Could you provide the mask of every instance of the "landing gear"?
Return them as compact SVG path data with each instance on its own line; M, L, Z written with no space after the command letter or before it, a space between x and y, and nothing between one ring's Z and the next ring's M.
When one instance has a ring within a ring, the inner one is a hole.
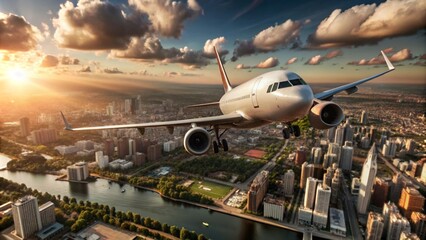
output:
M292 134L296 137L299 137L301 135L300 128L298 125L292 125L288 124L288 125L284 127L282 131L283 137L285 139L289 139Z
M219 128L216 126L214 126L215 136L216 136L216 140L213 141L213 147L214 153L218 153L219 152L219 148L221 148L226 152L229 150L228 143L226 139L222 139L221 141L221 136L229 129L225 129L220 135L219 132Z

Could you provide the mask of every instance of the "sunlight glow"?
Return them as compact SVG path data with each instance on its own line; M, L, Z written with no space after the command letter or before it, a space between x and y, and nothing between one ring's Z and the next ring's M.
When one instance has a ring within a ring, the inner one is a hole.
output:
M28 73L25 69L17 67L15 68L13 68L7 71L7 75L9 79L10 82L19 84L23 84L27 82L28 80Z

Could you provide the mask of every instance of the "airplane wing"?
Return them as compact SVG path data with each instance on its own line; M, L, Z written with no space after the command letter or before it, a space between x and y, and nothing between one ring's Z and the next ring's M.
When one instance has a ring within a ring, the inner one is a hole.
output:
M65 130L75 131L92 130L105 130L110 129L133 128L137 128L138 130L143 132L144 128L159 127L170 127L190 125L194 124L203 126L214 125L221 125L228 124L237 123L244 119L239 113L234 113L216 116L188 119L168 121L159 122L141 123L132 124L116 125L97 126L91 127L85 127L73 128L68 122L65 117L63 113L61 112L62 117L65 125Z
M316 99L324 100L329 98L338 93L345 91L349 94L355 93L358 89L357 86L361 84L369 81L385 74L394 70L395 68L389 60L383 51L381 51L381 52L386 63L388 68L388 70L383 72L364 79L359 80L348 84L344 85L328 90L318 93L314 95Z

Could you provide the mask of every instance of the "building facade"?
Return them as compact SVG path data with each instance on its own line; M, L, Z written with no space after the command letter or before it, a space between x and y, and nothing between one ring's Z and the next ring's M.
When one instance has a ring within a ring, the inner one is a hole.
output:
M366 214L370 200L374 182L377 172L377 164L376 160L377 158L377 154L375 144L373 144L370 150L367 158L363 166L361 175L360 180L360 188L358 196L357 209L358 213L362 214Z
M24 239L28 238L38 231L42 229L42 223L40 215L38 208L38 202L36 197L30 196L26 196L19 199L12 205L12 211L16 235Z

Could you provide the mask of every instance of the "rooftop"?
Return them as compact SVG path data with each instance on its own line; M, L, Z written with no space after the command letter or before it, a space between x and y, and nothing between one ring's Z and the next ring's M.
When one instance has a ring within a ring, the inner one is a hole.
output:
M346 228L344 214L342 210L334 208L330 208L330 227L333 228L338 229L342 231L346 231Z

